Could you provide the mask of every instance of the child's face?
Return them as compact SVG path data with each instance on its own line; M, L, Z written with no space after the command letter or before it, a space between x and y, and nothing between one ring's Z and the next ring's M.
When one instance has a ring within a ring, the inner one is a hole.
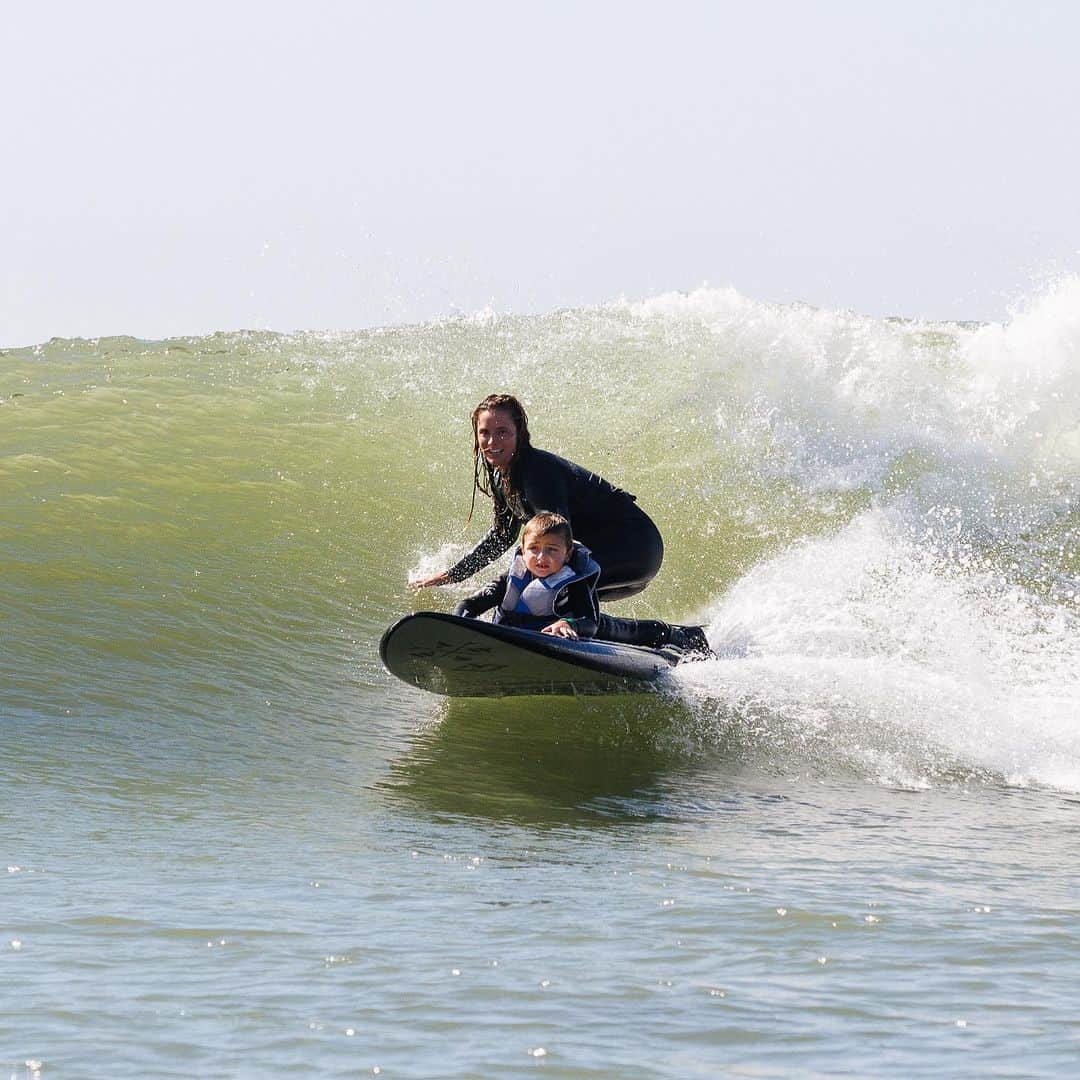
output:
M528 569L536 578L545 578L561 570L569 556L569 551L561 537L552 534L546 535L527 534L523 544L523 556Z

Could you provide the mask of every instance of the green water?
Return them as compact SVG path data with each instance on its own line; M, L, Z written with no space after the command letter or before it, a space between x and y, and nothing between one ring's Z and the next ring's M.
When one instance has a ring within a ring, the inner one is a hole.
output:
M1065 1075L1076 1052L1076 793L1080 788L1076 381L1070 362L1074 328L1037 309L1008 328L925 326L760 304L721 291L528 318L492 318L338 335L225 334L193 339L64 341L0 353L2 819L7 873L0 881L0 1061L12 1076L335 1075L642 1077L709 1075ZM505 388L527 401L535 441L632 490L663 531L668 555L657 581L617 613L705 621L722 659L687 670L672 694L604 700L446 702L395 682L378 665L378 635L407 609L448 609L471 584L415 595L405 585L411 571L444 567L487 527L487 505L469 525L469 410L484 394Z

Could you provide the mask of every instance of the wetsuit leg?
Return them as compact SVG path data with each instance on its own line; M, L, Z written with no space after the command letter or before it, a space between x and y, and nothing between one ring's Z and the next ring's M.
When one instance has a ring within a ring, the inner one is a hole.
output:
M658 620L642 620L618 618L600 613L595 640L601 640L653 648L661 648L669 643L671 627L667 624Z
M641 620L618 618L601 613L595 639L624 644L644 646L656 649L671 645L680 650L685 660L716 658L715 654L710 646L703 627L675 625L656 620Z
M591 550L602 570L597 585L598 598L605 603L626 598L641 592L659 571L664 555L663 539L649 516L632 503L625 514L620 514L619 518L601 523L592 523L576 537Z

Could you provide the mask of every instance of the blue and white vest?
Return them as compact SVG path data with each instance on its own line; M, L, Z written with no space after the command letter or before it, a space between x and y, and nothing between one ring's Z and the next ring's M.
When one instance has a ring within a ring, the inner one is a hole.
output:
M558 572L545 578L537 578L527 568L520 547L515 551L507 576L507 584L504 596L494 615L494 621L530 629L541 629L562 617L555 609L566 588L576 582L590 579L593 587L600 573L600 567L592 558L589 550L575 540L570 559Z

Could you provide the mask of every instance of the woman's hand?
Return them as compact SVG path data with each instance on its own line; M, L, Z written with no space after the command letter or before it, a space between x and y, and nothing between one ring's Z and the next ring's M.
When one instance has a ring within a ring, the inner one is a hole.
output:
M549 625L543 628L542 633L570 639L577 639L578 635L576 631L570 623L566 619L561 619L556 622Z
M424 577L409 580L408 584L410 588L419 590L425 588L444 585L449 582L449 575L447 571L442 572Z

